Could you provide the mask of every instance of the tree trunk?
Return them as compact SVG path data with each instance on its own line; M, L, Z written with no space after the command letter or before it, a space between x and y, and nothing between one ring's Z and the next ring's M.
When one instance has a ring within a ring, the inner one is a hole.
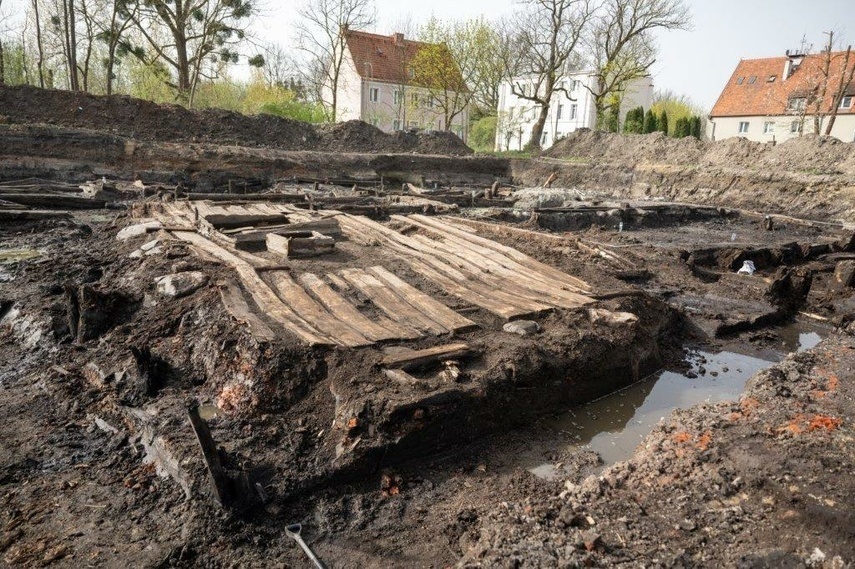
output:
M0 40L0 87L5 86L5 69L4 52L2 40Z
M178 87L179 95L183 98L187 98L190 93L191 84L190 75L190 68L187 51L187 40L180 31L181 27L177 27L174 35L178 67L177 66L178 82Z
M39 77L39 82L40 88L44 88L45 86L43 66L44 60L44 54L41 35L41 28L38 7L38 0L32 0L35 21L38 57L37 66Z
M530 139L526 146L527 149L534 151L538 151L542 149L541 140L543 132L548 117L549 107L548 103L541 106L540 114L537 121L533 127Z
M113 72L115 60L115 54L116 46L114 38L112 36L108 45L108 56L106 64L106 71L107 75L106 80L106 94L111 96L113 85Z
M849 85L850 85L855 74L855 66L848 72L851 53L851 45L848 46L842 67L840 82L832 102L832 108L830 112L829 121L825 131L825 136L830 136L843 98Z
M77 45L76 26L74 0L68 0L69 36L70 41L69 46L69 51L70 59L69 64L71 68L73 83L72 89L79 92L80 88L77 61Z

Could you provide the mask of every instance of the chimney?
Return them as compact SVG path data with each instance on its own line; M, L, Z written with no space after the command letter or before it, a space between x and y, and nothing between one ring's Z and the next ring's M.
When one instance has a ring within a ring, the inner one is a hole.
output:
M782 76L782 80L785 81L797 71L805 56L800 50L787 50L785 53L786 59Z
M404 45L404 34L402 33L395 33L394 36L394 42L396 46L400 47Z

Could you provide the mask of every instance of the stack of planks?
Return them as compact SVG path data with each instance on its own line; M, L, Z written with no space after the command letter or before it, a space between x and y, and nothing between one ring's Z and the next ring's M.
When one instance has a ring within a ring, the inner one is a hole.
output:
M437 237L436 239L420 235L408 236L363 217L343 215L337 218L346 235L352 240L366 244L381 244L398 255L416 272L437 284L447 292L505 319L515 318L542 313L557 308L577 308L592 302L590 287L587 283L540 262L514 249L477 235L458 226L433 218L420 215L392 216L393 220L405 223Z

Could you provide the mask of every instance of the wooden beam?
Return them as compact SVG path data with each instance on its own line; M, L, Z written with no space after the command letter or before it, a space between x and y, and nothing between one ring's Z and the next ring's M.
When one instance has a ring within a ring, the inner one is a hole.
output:
M253 338L260 343L268 343L274 341L277 337L267 324L254 312L250 308L243 295L235 282L229 281L225 281L219 285L219 290L224 306L234 319L248 327Z
M2 200L31 207L39 207L53 209L103 209L107 203L103 200L71 195L50 194L12 193L3 193Z
M387 355L380 362L383 366L388 368L409 370L418 367L448 360L462 358L471 355L474 351L467 343L455 343L447 345L409 352L403 354Z

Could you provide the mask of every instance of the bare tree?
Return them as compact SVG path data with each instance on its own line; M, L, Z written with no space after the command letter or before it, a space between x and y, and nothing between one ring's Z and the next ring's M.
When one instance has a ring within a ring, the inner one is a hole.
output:
M828 40L821 53L818 71L808 99L809 103L813 110L814 132L820 135L824 124L825 128L824 135L830 135L834 125L840 104L853 79L854 66L850 68L851 56L851 46L844 52L835 52L835 31L827 31ZM827 116L828 122L824 123ZM837 79L835 84L835 75Z
M373 24L375 17L373 0L306 0L299 12L301 20L298 24L298 46L307 58L303 74L306 81L323 107L329 121L335 122L338 109L338 89L346 51L346 34L348 30L365 28Z
M524 0L521 9L511 16L505 26L503 44L501 51L506 76L511 78L511 89L513 94L522 99L531 101L539 111L527 145L528 149L537 150L541 149L541 139L553 96L557 92L563 93L569 100L572 96L562 80L578 59L576 50L594 11L591 0Z
M5 58L3 40L2 34L4 30L0 27L0 87L5 86ZM1 26L6 18L2 8L3 0L0 0L0 24Z
M847 90L851 88L853 79L853 75L855 75L855 65L850 65L852 57L852 47L849 45L843 57L842 66L840 70L839 81L834 90L831 100L831 108L828 123L826 127L825 134L827 136L831 135L843 97L847 94Z
M594 63L595 84L588 87L594 100L598 121L602 121L606 113L612 106L620 104L621 94L629 81L646 76L651 66L655 63L657 54L652 33L655 29L691 29L691 17L688 7L680 0L605 0L594 19L587 42Z
M45 88L44 71L44 51L42 39L40 16L39 15L39 0L32 0L32 4L34 12L34 19L36 35L37 53L38 53L37 66L39 78L39 84L40 88Z
M213 56L215 67L217 62L237 62L238 54L232 49L245 39L247 26L256 9L252 0L137 0L137 9L132 17L137 29L151 47L157 60L162 60L175 71L177 81L174 86L180 98L192 105L196 87L204 72L204 67L209 56ZM157 40L157 34L151 29L165 27L172 43L163 43Z

